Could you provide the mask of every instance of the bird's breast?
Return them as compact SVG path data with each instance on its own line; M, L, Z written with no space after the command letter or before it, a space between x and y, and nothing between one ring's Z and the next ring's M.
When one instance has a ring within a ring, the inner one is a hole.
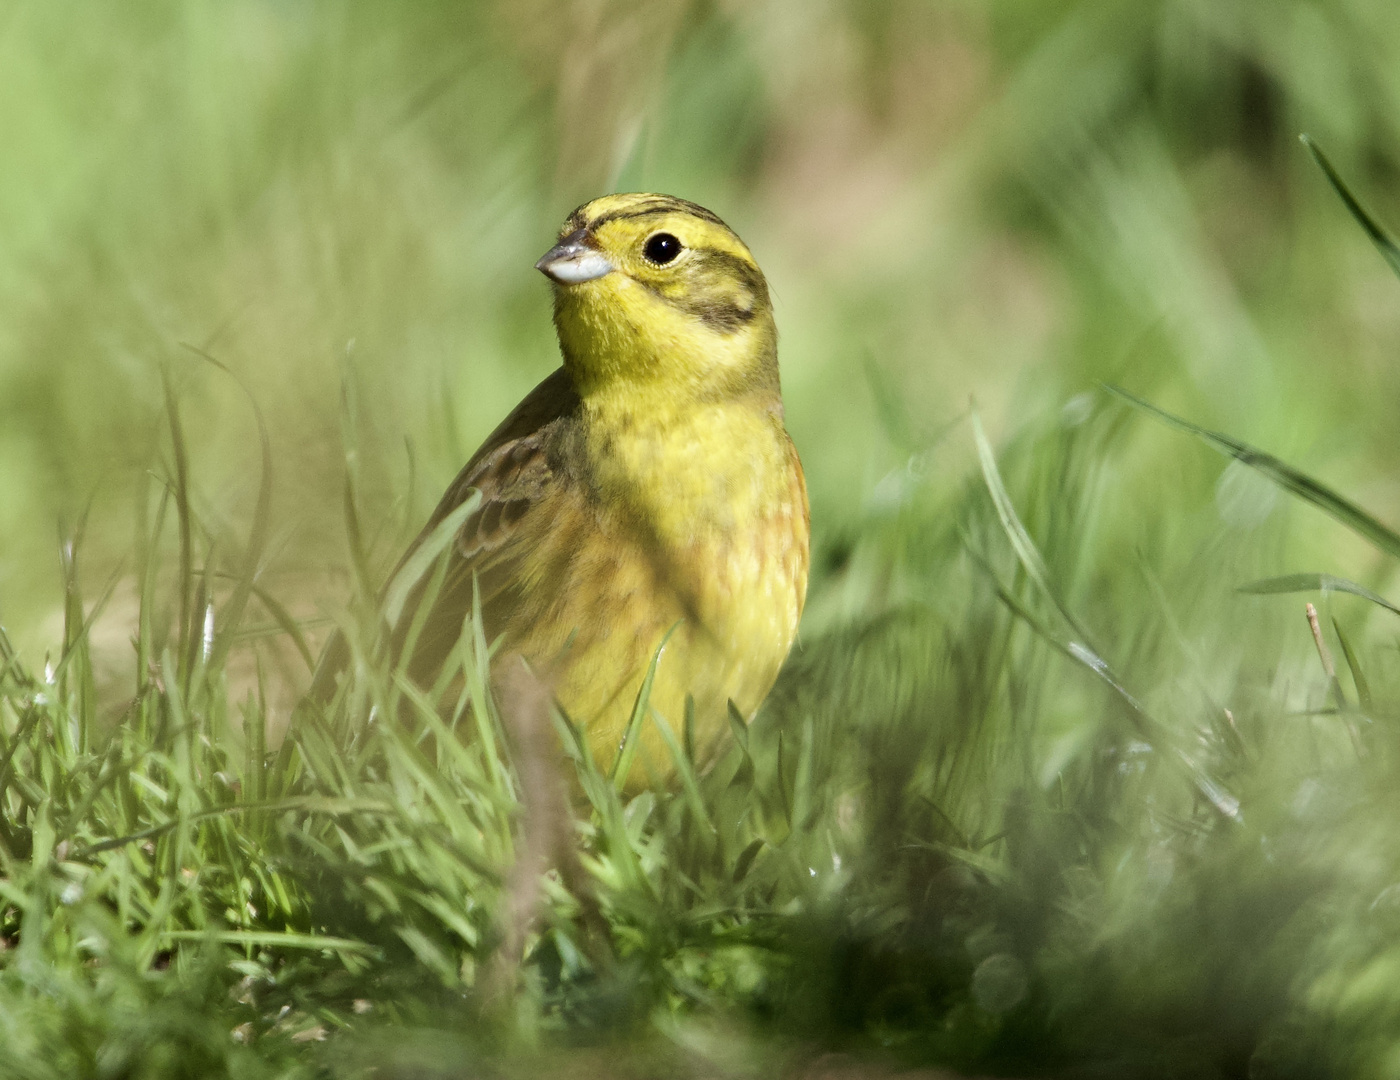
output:
M757 523L791 495L789 477L796 460L778 414L769 408L754 408L728 403L685 407L659 406L602 409L587 429L586 441L596 499L650 524L657 542L679 551L700 542L720 540Z
M634 608L600 596L590 610L614 616L576 641L566 698L573 696L584 716L602 681L617 688L606 695L609 705L590 727L608 745L622 728L645 667L668 630L672 633L657 671L652 704L673 723L678 724L686 695L694 697L699 730L711 739L724 727L723 714L730 699L747 715L761 703L793 643L805 598L808 567L808 508L800 464L775 410L697 407L682 417L635 414L593 427L589 434L591 501L598 508L601 540L629 570L625 584L615 573L597 585L608 594L635 599ZM602 668L615 673L611 680L600 679Z

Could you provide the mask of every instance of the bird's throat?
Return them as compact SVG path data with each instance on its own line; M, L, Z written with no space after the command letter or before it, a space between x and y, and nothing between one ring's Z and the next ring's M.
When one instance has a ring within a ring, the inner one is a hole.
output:
M718 537L759 518L775 493L765 490L765 477L783 473L781 466L786 460L786 438L782 430L780 401L728 400L706 402L664 393L647 393L634 387L624 393L593 393L583 398L584 436L597 494L606 502L630 508L640 520L654 521L660 541L683 548L702 536Z

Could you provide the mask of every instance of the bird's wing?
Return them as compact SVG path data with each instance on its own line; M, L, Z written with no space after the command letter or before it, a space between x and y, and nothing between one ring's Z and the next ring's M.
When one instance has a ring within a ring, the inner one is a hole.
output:
M439 587L428 597L438 563L434 561L409 591L391 636L391 654L398 660L412 637L408 674L421 685L431 684L459 637L477 595L488 640L500 633L510 610L512 586L519 581L521 560L529 556L540 531L537 516L551 513L551 504L571 479L560 474L552 451L577 413L580 400L562 367L537 386L486 440L448 488L432 516L388 580L391 584L439 525L478 491L481 499L457 529L446 555L447 567Z
M512 572L531 546L523 539L533 513L540 513L552 490L565 481L551 462L550 450L577 413L579 400L570 377L561 367L535 387L488 437L449 486L429 520L387 579L381 604L396 585L409 587L390 634L390 653L397 664L420 615L408 672L421 686L431 682L459 638L465 618L472 610L474 581L479 590L488 639L498 633L508 604ZM399 582L419 551L440 525L475 493L480 492L480 503L461 523L446 555L449 566L434 596L426 596L439 564L431 560L417 581ZM328 641L318 663L309 697L328 702L352 655L344 635L338 632Z

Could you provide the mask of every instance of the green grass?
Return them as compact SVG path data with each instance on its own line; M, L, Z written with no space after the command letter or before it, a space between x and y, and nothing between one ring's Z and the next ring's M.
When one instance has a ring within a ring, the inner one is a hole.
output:
M453 660L463 690L446 712L373 657L372 629L349 624L356 674L330 706L300 705L279 748L265 745L265 687L234 699L224 658L257 604L255 547L235 558L246 572L222 584L207 573L210 543L177 472L153 494L148 553L173 538L183 574L148 566L126 700L108 717L97 706L85 603L73 570L65 644L44 672L32 672L5 642L0 690L0 844L5 950L0 956L1 1075L313 1075L462 1075L468 1061L546 1072L568 1048L610 1046L622 1071L678 1068L686 1059L745 1076L825 1049L979 1071L1096 1067L1139 1075L1384 1075L1397 1049L1389 1019L1400 1004L1393 946L1396 699L1393 626L1368 637L1366 589L1318 575L1254 583L1218 573L1184 589L1144 555L1130 571L1156 583L1157 608L1107 617L1077 611L1084 581L1121 571L1086 559L1095 473L1140 424L1105 397L1082 423L1035 433L997 458L972 419L983 475L940 494L912 484L897 530L872 519L842 574L875 557L901 576L909 601L806 643L751 729L737 719L729 749L703 771L668 725L678 779L625 799L563 715L532 742L524 699L493 701L479 624ZM1301 605L1245 595L1321 588L1323 654L1307 655ZM1208 555L1212 566L1248 564L1254 541ZM1262 603L1293 614L1283 625L1253 617ZM1329 510L1338 497L1314 485L1304 498ZM574 791L574 812L547 793L550 782ZM172 406L173 461L184 456ZM1297 490L1266 457L1264 474ZM636 724L662 722L639 701Z
M1396 596L1395 247L1382 221L1400 220L1400 27L1388 2L1191 5L1174 0L916 5L581 5L562 15L515 4L314 5L147 0L112 8L59 1L0 15L0 644L0 1077L775 1076L942 1067L963 1075L1385 1077L1400 1074L1400 645ZM463 689L441 712L378 657L374 606L381 578L475 442L556 362L546 287L530 267L569 208L613 186L671 190L721 211L757 251L778 301L788 421L808 469L815 525L814 576L800 644L761 714L697 771L683 718L670 717L676 779L625 798L569 726L518 683L492 697L488 643L476 627L453 660ZM332 704L301 702L319 646L334 626L352 642L353 678Z

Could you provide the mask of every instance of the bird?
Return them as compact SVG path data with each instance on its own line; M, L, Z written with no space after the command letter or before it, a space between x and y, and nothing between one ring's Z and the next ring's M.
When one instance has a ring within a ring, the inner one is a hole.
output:
M446 549L446 568L413 582L394 624L391 648L417 685L432 686L476 607L493 652L493 668L514 655L548 679L558 706L584 736L598 767L614 770L643 682L651 671L650 707L623 782L631 790L673 774L687 712L698 763L712 759L729 731L731 710L749 721L767 695L796 639L808 583L810 511L802 465L785 426L773 309L767 283L748 247L716 214L692 202L654 192L599 197L573 211L536 267L549 279L562 365L531 391L472 454L400 561L398 574L453 515L466 513ZM671 741L655 727L667 723Z

